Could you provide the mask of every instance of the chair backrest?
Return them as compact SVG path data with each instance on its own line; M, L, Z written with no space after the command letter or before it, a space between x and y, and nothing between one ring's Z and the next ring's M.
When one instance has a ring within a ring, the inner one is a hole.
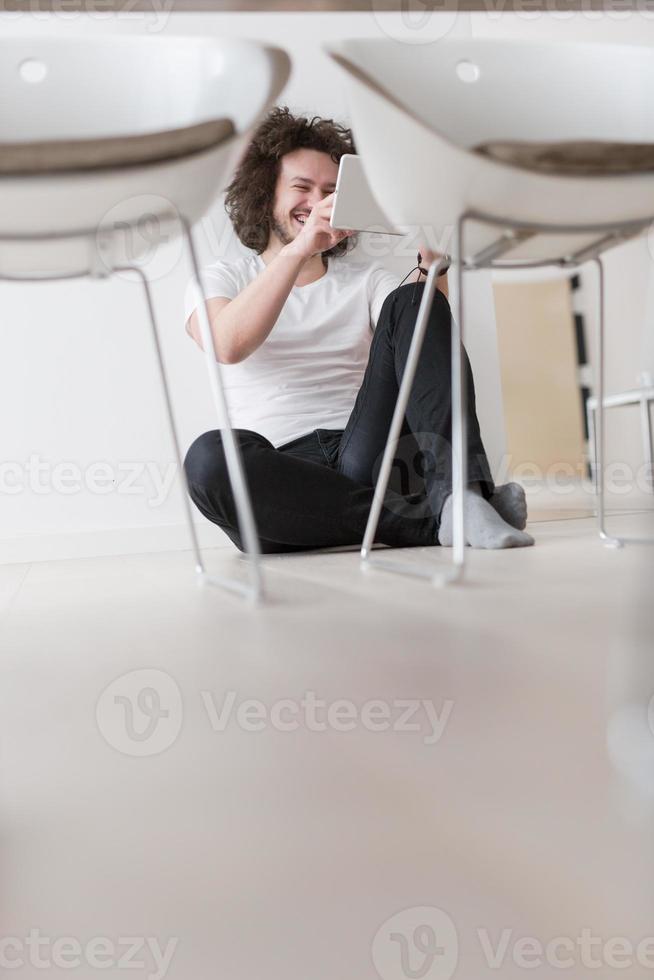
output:
M391 39L353 39L328 45L327 51L345 68L381 91L452 143L467 148L489 140L602 140L654 142L649 94L654 88L654 49L643 46L569 42L547 43L516 40L446 39L422 46L407 45Z
M262 104L269 103L283 85L288 74L288 57L281 51L245 41L206 37L180 36L152 37L148 36L76 37L55 38L6 36L0 39L0 142L93 138L105 136L134 135L184 127L217 118L229 118L239 132L247 130L257 119Z

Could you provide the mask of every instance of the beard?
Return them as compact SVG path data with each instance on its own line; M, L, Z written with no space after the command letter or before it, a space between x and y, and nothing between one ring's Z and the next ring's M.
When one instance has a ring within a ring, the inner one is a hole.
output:
M291 244L300 232L301 229L296 230L292 229L289 223L283 222L273 213L271 217L271 223L270 225L272 233L276 236L283 246ZM327 268L328 261L327 256L331 253L329 251L322 253L323 265Z
M271 222L271 229L283 245L289 245L294 239L299 232L292 233L288 224L280 222L276 215L273 214Z

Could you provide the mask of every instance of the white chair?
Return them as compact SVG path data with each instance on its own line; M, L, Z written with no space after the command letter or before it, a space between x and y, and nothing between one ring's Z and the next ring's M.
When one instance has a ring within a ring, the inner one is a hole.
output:
M251 583L206 574L193 523L171 399L162 357L149 283L138 261L151 247L152 237L138 233L146 221L161 243L181 234L186 241L199 290L203 290L191 226L205 214L222 188L249 133L279 94L289 75L289 57L281 50L249 42L199 37L73 37L55 39L6 36L0 39L0 87L3 105L0 121L0 279L19 281L105 277L128 269L140 276L143 286L175 453L184 488L183 499L199 580L218 584L257 600L262 594L258 540L238 446L231 429L205 303L198 304L203 343L219 427L224 429L226 459L237 503L239 522L250 560Z
M611 537L604 527L604 303L602 251L647 230L654 214L654 149L649 102L642 96L654 83L654 50L645 47L573 43L446 39L419 47L387 39L356 39L326 45L327 54L342 68L357 148L375 198L393 225L421 227L439 251L450 251L456 267L458 293L452 325L452 358L454 501L453 567L444 575L371 555L371 548L441 264L435 262L430 270L362 548L362 562L402 573L424 575L438 582L460 579L465 565L464 489L466 480L465 427L461 346L464 334L463 270L485 268L516 268L550 264L573 267L594 259L598 270L600 297L598 396L598 516L600 537L609 545L618 546L628 539Z
M652 428L651 407L654 402L654 384L649 384L641 387L604 396L603 401L604 409L619 407L638 406L640 415L643 456L648 469L648 488L654 493L654 446ZM587 419L590 467L593 481L597 483L597 471L596 418L598 406L598 398L592 395L586 401L586 415Z
M651 407L654 402L654 276L649 273L641 347L638 363L641 368L637 375L637 387L620 392L614 392L604 397L604 408L638 407L639 411L643 456L648 471L647 476L648 489L654 492L654 444L652 424ZM594 395L586 400L586 413L588 434L589 460L592 478L594 482L597 469L595 431L595 421L598 402Z

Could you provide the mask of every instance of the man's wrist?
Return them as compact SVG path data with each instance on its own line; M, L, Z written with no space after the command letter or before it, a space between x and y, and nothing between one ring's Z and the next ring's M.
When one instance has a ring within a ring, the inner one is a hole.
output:
M291 258L301 266L309 260L311 256L305 253L298 247L297 242L294 241L283 246L279 254L287 258Z

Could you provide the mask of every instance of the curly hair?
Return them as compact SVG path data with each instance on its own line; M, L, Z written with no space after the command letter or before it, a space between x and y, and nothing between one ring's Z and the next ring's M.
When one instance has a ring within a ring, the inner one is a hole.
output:
M267 248L273 224L273 211L275 194L281 159L285 154L301 148L311 149L327 153L336 164L344 154L355 152L351 130L329 119L315 117L294 116L287 107L276 107L269 114L256 131L227 189L225 207L242 244L260 254ZM327 256L342 255L354 246L354 236L345 239L323 254Z

